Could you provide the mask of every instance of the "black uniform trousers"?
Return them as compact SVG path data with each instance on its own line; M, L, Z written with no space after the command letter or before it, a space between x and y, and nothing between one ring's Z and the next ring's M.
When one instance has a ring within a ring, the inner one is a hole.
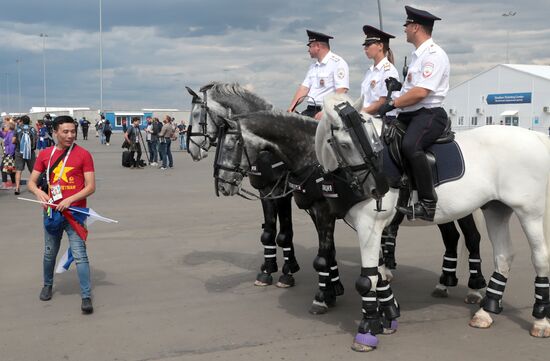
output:
M403 112L398 115L398 120L408 126L402 142L402 153L409 163L417 187L419 200L437 201L437 196L434 190L432 174L425 152L425 150L435 142L435 140L441 136L447 124L448 120L446 111L440 107L428 109L424 108L411 112Z

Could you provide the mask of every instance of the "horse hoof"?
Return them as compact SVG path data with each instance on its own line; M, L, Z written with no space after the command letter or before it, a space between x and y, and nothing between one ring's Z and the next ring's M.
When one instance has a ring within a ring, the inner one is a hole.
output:
M386 327L386 325L384 325L383 332L384 335L390 335L395 333L396 332L397 332L398 325L398 321L396 320L392 320L389 325L389 327Z
M470 293L465 297L464 302L467 304L478 304L481 302L482 298L481 293L480 295L477 291L476 293Z
M372 351L377 348L378 343L378 339L376 336L369 333L364 334L358 333L355 338L353 343L351 347L353 351L360 352L368 352Z
M273 281L273 277L270 275L272 274L264 273L263 272L258 274L256 280L254 284L256 286L264 287L267 286L272 285Z
M328 312L328 306L323 302L319 302L314 300L311 307L309 311L310 314L316 315L320 315L324 314Z
M436 285L436 287L432 292L432 297L437 298L447 298L449 294L447 288L443 286L439 285Z
M479 315L477 312L472 318L469 323L469 326L476 328L484 329L488 329L492 325L493 321L490 317L491 316L487 317L484 315Z
M533 325L530 331L530 335L537 338L546 338L550 337L550 323L545 319L541 319L543 320L536 320Z
M262 287L270 286L272 284L268 283L267 283L256 280L254 283L255 286Z
M284 274L280 276L279 280L276 284L276 287L283 288L287 288L292 287L295 285L295 281L294 277L290 274Z

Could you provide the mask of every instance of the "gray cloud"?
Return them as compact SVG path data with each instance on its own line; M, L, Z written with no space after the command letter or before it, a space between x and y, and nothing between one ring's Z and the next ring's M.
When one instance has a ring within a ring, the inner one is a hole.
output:
M351 2L343 0L324 2L307 0L299 1L235 0L213 1L188 0L184 1L162 0L146 3L127 0L103 1L104 107L170 107L187 108L190 103L183 86L198 87L212 80L235 81L252 86L254 90L279 107L286 107L296 87L303 79L310 60L306 51L306 28L329 33L335 37L331 47L348 61L351 72L351 94L357 97L364 73L370 64L362 49L362 25L367 23L378 26L377 0ZM8 89L11 111L17 103L17 70L15 59L21 58L21 84L24 108L42 105L42 39L37 36L42 32L48 33L46 57L48 89L48 103L52 106L99 106L98 1L84 2L22 0L3 3L0 22L0 110L6 110ZM547 0L527 0L517 3L510 1L473 1L429 0L410 4L427 9L444 19L435 25L434 38L449 54L452 67L451 83L456 84L505 60L508 38L510 59L515 63L550 64L550 51L548 47ZM410 3L401 0L383 1L384 30L398 36L392 43L398 69L402 66L404 56L409 56L413 49L405 40L402 25L405 16L403 6ZM507 11L517 11L514 17L502 17Z

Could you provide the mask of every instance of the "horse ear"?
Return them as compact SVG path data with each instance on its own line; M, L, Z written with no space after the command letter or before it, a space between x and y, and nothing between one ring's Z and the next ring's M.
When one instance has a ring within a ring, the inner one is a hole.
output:
M364 99L364 95L360 95L362 96L353 103L353 107L360 113L363 107Z
M194 91L189 87L185 86L187 87L185 87L189 93L193 98L193 101L197 99L200 99L200 96Z

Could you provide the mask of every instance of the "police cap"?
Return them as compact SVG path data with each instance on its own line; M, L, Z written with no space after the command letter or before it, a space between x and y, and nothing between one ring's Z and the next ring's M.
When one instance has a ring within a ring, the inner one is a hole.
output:
M364 43L361 45L365 46L370 45L370 44L380 42L385 43L389 43L390 38L391 39L396 37L392 35L384 32L372 26L368 25L364 25L363 27L363 31L366 37Z
M407 18L405 23L403 26L413 23L430 26L433 26L435 20L441 20L441 18L437 17L430 13L426 11L414 8L409 6L404 6L407 14Z
M328 44L329 43L329 39L333 39L333 37L322 33L309 30L306 30L308 37L308 41L307 45L309 46L312 42L323 42Z

